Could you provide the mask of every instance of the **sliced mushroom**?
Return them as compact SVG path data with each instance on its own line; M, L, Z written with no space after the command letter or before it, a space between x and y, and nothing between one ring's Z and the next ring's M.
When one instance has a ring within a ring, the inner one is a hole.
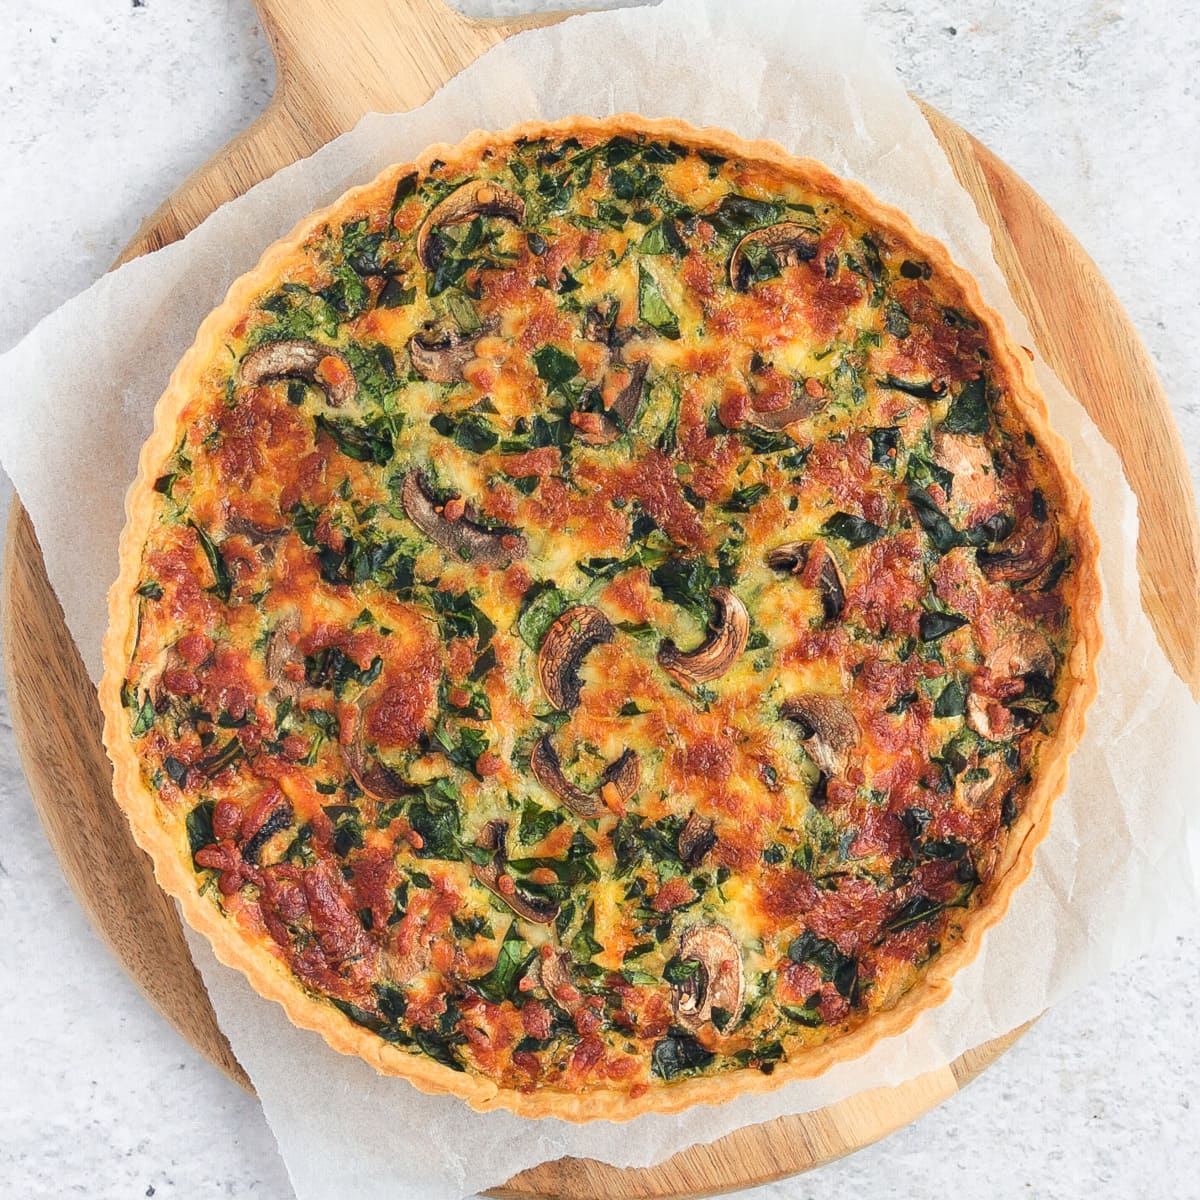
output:
M562 949L552 948L548 954L538 955L536 981L555 1003L572 1015L582 1006L583 996L573 982L570 969L573 960L569 952Z
M861 730L849 706L838 697L822 693L811 693L789 699L780 706L780 715L801 727L810 757L820 770L829 776L843 776L847 769L850 752L861 738Z
M709 852L716 844L718 840L714 830L714 823L712 819L703 817L697 812L693 811L680 831L677 842L680 859L687 866L693 868L698 867Z
M1050 564L1058 547L1059 537L1057 525L1052 516L1039 522L1030 514L998 550L990 551L981 549L977 551L976 560L983 574L992 582L1027 582L1039 576Z
M957 777L957 786L962 799L970 808L977 809L981 808L996 787L997 781L996 775L985 767L981 767L977 756L972 755L969 768ZM966 779L967 774L972 778Z
M539 649L538 670L543 689L554 708L565 711L573 710L579 704L582 685L578 672L583 660L589 651L597 645L610 643L614 636L614 628L605 614L592 606L578 605L561 614L546 631Z
M476 845L492 853L492 859L485 864L471 863L471 871L475 878L519 916L534 923L548 925L557 917L561 905L542 897L528 897L521 894L505 871L507 860L506 848L508 828L507 821L493 820L485 824ZM507 880L507 889L502 885Z
M418 789L393 770L366 752L360 738L352 746L345 748L344 755L350 773L355 782L365 794L377 800L387 802L414 794Z
M610 300L604 307L592 306L585 311L582 327L582 336L587 340L599 343L613 349L618 349L633 337L634 331L631 326L621 326L616 323L620 305L614 300Z
M428 967L431 956L431 947L424 941L416 940L405 950L399 950L398 937L393 945L385 948L381 956L381 964L383 972L389 981L395 984L402 985L409 982Z
M698 962L700 968L683 983L671 985L671 1000L677 1021L687 1029L695 1031L711 1021L714 1008L722 1009L724 1015L722 1029L733 1029L742 1013L745 1000L746 982L740 946L730 931L723 925L713 923L690 926L681 936L679 948L679 959Z
M718 587L711 590L710 596L716 607L716 613L705 639L695 650L685 653L678 650L672 639L665 639L658 650L657 661L684 689L689 691L726 673L744 652L749 636L749 615L742 601L728 588Z
M257 547L272 545L282 539L287 532L282 528L270 529L246 518L235 514L225 520L225 536L242 536Z
M303 657L298 654L292 637L300 630L300 618L297 612L291 611L280 620L267 636L264 655L264 663L266 674L272 685L272 690L281 696L295 699L304 691L306 684L290 677L285 668L291 664L303 665Z
M290 826L293 820L293 809L290 803L284 799L265 819L254 834L249 837L241 847L241 854L244 861L252 865L258 865L259 856L269 840L276 834Z
M336 349L308 340L286 340L266 344L253 351L241 362L240 373L243 383L253 386L266 382L288 378L300 379L321 389L330 405L338 407L353 400L357 391L356 379L346 358ZM321 366L328 359L338 363L334 369Z
M1053 650L1045 637L1034 630L1024 630L1007 638L985 658L984 667L991 679L1011 682L1011 693L1002 700L981 694L972 689L967 698L967 724L980 736L989 741L998 741L1034 726L1052 693L1057 666ZM1012 719L1000 725L995 724L999 709L1007 709Z
M992 455L982 438L970 435L948 433L939 428L933 436L934 461L953 476L951 494L953 501L970 510L993 504L998 497L999 483Z
M780 432L795 422L806 419L822 409L828 404L828 396L815 397L798 388L790 402L784 407L769 411L758 411L751 407L745 417L746 422L765 431Z
M820 594L824 619L827 623L837 620L843 611L845 600L845 582L836 560L824 543L802 542L791 542L780 545L767 554L767 564L775 569L812 578L809 561L815 545L819 545L821 554L816 582Z
M640 759L634 750L628 748L602 773L600 785L591 794L570 782L563 773L560 760L550 735L546 734L539 738L532 750L530 762L532 772L539 783L574 813L584 819L594 819L607 814L610 810L602 796L604 786L612 783L621 804L627 803L636 793L640 780Z
M471 519L469 505L463 516L456 520L451 520L438 511L436 502L421 471L412 469L405 477L401 492L401 503L407 516L420 530L445 550L465 561L493 566L507 565L511 560L524 557L527 552L527 540L510 528L488 529Z
M242 537L255 549L262 564L269 565L274 562L279 545L286 536L286 529L269 529L239 515L234 515L227 518L225 525L225 537Z
M781 268L787 265L795 265L813 260L819 251L820 239L808 228L796 222L785 221L747 233L737 244L730 258L728 272L731 286L737 291L747 291L753 275L753 257L757 254L770 253Z
M462 380L464 366L475 357L477 342L496 328L496 322L488 322L472 333L464 333L454 323L429 323L409 339L408 348L413 369L426 380L438 383L454 383Z
M583 442L594 445L608 445L632 426L641 404L649 362L642 360L629 369L630 380L617 394L605 412L597 414L600 419L600 429L593 431L580 429L577 434Z
M985 666L995 676L1009 678L1026 677L1037 674L1052 679L1056 668L1054 652L1044 635L1032 630L1024 630L1005 639L985 658Z
M416 242L417 255L423 266L430 271L436 267L439 256L438 243L430 240L433 232L439 227L462 224L471 221L477 216L502 217L517 223L523 222L525 214L525 202L516 194L492 182L473 179L452 192L430 210L418 231Z

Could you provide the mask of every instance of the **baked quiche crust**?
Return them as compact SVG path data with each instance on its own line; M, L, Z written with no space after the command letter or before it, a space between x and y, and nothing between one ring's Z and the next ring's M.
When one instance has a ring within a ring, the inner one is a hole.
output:
M171 376L129 493L99 690L116 796L163 886L224 963L333 1047L420 1088L530 1117L622 1120L775 1088L858 1056L943 1000L1030 870L1096 690L1100 589L1090 508L1023 354L944 247L860 187L762 140L622 114L531 124L434 147L304 219L229 290ZM391 417L355 424L378 372Z

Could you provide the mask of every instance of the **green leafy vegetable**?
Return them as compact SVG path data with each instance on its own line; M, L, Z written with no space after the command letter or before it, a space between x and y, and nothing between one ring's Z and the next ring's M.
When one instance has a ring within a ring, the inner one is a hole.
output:
M940 912L946 907L945 903L935 901L926 896L916 896L901 906L893 916L884 926L885 932L894 933L931 918Z
M561 811L544 808L528 797L523 804L521 817L518 829L518 839L522 844L529 845L542 841L553 829L558 827L564 819Z
M966 384L953 401L942 423L942 428L949 433L982 435L988 431L990 416L985 379L981 376Z
M964 715L966 711L966 699L964 686L960 677L952 676L947 681L934 704L934 716L940 718L960 716Z
M440 778L425 786L418 797L408 804L407 817L414 830L421 836L424 845L415 853L424 858L438 858L457 861L463 857L460 844L461 828L457 790L447 778Z
M314 418L317 429L326 433L333 439L340 452L353 460L361 462L371 462L384 467L391 461L394 451L393 432L384 424L371 425L354 423L350 421L336 421L319 414Z
M853 1004L857 1004L859 993L858 964L856 959L841 952L833 941L819 937L810 930L805 930L788 946L788 956L796 963L814 965L821 973L823 978L832 982L839 993Z
M523 938L518 927L518 923L514 920L510 925L501 946L497 960L491 971L471 981L477 991L493 1003L499 1004L515 998L520 980L536 953Z
M761 482L736 488L727 501L721 506L724 511L738 513L748 513L769 491L767 484Z
M350 683L356 683L364 687L368 686L378 678L382 669L382 658L376 655L367 668L361 668L340 648L331 646L305 658L305 678L310 687L331 688L336 696L340 698Z
M232 589L232 579L225 562L217 546L206 532L194 522L188 522L196 534L214 576L215 582L211 591L227 604L230 600Z
M638 292L639 318L667 339L675 340L680 337L680 325L677 317L667 304L653 276L639 262Z
M150 693L146 691L141 706L136 709L136 716L131 726L131 737L141 737L153 727L156 714L155 709Z
M716 1056L707 1050L692 1036L679 1033L664 1038L655 1044L652 1054L652 1073L664 1080L671 1080L681 1074L701 1070L710 1064Z
M549 390L563 390L566 385L579 374L579 364L572 356L551 345L545 345L534 352L532 358L540 378L545 381Z
M213 813L216 803L210 799L196 805L187 816L186 823L186 830L194 867L198 870L203 869L195 861L195 856L199 850L206 846L215 844L216 839L213 827Z
M853 548L860 547L878 539L886 533L885 528L858 516L842 512L838 512L828 519L822 527L824 535L837 537L845 541Z
M968 624L968 618L960 614L935 611L927 611L922 613L919 619L919 635L921 640L925 642L931 642L939 640L951 632Z
M523 598L517 621L517 631L527 646L536 653L539 649L546 631L556 618L565 611L568 605L567 597L549 581L537 581L527 590Z

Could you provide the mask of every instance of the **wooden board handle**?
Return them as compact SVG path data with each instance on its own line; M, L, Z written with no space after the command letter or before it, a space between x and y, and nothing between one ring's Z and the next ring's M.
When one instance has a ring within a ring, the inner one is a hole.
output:
M572 14L567 10L492 21L467 18L442 0L308 0L254 0L277 66L276 90L264 114L195 173L145 221L114 266L181 239L219 207L282 168L304 157L355 125L365 110L404 112L424 104L437 89L493 46L520 30L555 24Z

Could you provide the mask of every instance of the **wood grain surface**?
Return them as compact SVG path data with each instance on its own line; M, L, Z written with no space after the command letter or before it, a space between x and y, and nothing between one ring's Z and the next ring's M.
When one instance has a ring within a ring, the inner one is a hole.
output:
M1138 557L1144 604L1171 663L1193 692L1200 696L1200 536L1183 449L1148 354L1095 265L1035 193L975 139L927 106L925 116L993 235L996 257L1034 332L1038 347L1118 449L1142 512ZM188 951L174 907L154 883L150 862L137 848L111 795L111 771L101 745L99 706L48 580L32 524L16 500L9 521L3 580L3 639L14 730L36 806L68 880L103 939L159 1011L201 1052L244 1087L251 1086L221 1032ZM473 22L434 0L255 0L278 62L278 88L264 115L190 178L145 222L118 262L179 239L223 203L353 126L365 111L401 111L420 105L446 80L516 29L561 19L556 15L522 23ZM949 1097L1011 1045L1020 1029L901 1087L862 1093L830 1108L740 1130L708 1146L694 1147L653 1168L630 1170L570 1158L522 1172L492 1194L504 1197L609 1197L632 1200L705 1195L758 1184L819 1165L883 1137Z

